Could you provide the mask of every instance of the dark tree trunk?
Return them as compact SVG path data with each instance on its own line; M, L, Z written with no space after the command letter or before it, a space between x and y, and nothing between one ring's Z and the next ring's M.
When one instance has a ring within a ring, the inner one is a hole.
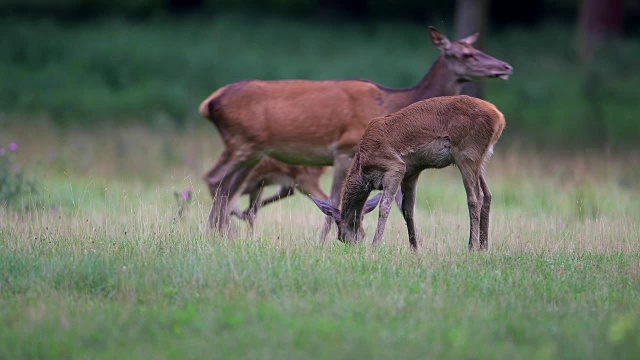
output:
M484 39L486 38L487 22L487 18L489 6L489 0L456 0L455 21L455 30L456 40L470 35L476 32L480 32L480 36L474 45L477 49L482 50L484 46ZM483 96L483 86L482 82L471 82L463 85L462 94L482 98Z
M587 101L587 108L583 120L587 129L590 142L594 144L603 145L606 149L610 144L610 137L605 116L606 89L606 83L609 76L605 67L599 65L616 57L616 49L607 45L608 40L620 34L623 27L623 11L622 0L583 0L578 19L577 47L579 56L583 63L585 71L583 90Z
M617 35L621 33L623 26L623 0L583 0L578 21L578 49L581 59L586 61L590 60L596 48L605 42L608 37Z

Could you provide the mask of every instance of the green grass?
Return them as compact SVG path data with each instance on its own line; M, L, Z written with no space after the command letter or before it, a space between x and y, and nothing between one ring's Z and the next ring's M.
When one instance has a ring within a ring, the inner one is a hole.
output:
M213 17L156 18L139 22L114 18L95 19L89 22L64 22L48 19L3 18L0 22L0 79L0 108L3 114L0 123L18 123L26 117L40 116L62 124L89 126L96 124L142 122L162 127L169 123L198 123L202 121L197 113L198 104L219 87L243 79L329 79L363 77L394 87L412 86L419 81L436 58L437 51L428 38L427 24L374 21L363 23L331 22L315 20L293 20L264 15L219 14ZM576 56L574 26L544 24L533 28L510 28L485 34L488 53L513 65L514 73L509 81L487 80L487 99L503 110L509 125L509 136L503 140L564 147L578 147L590 144L615 146L637 145L640 132L637 119L640 75L635 61L640 55L640 42L630 38L613 41L597 55L593 66L583 65ZM430 24L453 36L443 19L433 19Z
M207 232L205 224L210 198L199 177L220 152L214 129L197 127L175 134L135 127L59 133L50 127L12 128L0 134L0 145L11 139L19 143L17 159L39 183L38 209L26 213L0 209L0 358L350 358L501 358L505 359L592 358L636 358L640 353L640 211L637 155L631 154L542 154L500 145L488 168L488 180L494 195L491 223L491 250L487 253L467 253L468 220L464 192L456 168L425 172L421 179L416 215L424 246L416 256L410 250L400 212L392 210L383 246L375 250L369 245L377 216L371 215L365 220L366 244L349 248L334 240L322 247L315 241L323 217L309 200L299 195L262 210L253 235L239 223L237 237L222 237ZM172 192L193 185L195 198L183 219L175 220L177 205Z

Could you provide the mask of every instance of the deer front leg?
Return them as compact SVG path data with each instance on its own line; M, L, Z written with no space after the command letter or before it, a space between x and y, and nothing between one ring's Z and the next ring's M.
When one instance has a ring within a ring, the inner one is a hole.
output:
M403 174L404 168L402 171L392 172L388 172L384 175L383 184L383 193L379 208L379 217L375 235L373 241L373 246L378 246L382 239L391 206L393 204L395 196L399 189Z
M406 178L402 182L401 187L402 199L401 203L403 216L407 225L409 241L413 249L417 251L419 244L419 234L418 234L414 219L414 212L416 197L416 187L419 173Z

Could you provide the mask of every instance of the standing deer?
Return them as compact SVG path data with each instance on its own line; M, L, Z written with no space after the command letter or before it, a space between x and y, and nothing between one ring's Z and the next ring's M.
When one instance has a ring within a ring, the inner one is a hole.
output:
M310 166L292 165L286 164L268 157L265 157L254 169L246 183L242 195L249 195L249 206L244 212L237 209L233 210L232 214L245 221L253 228L257 212L261 207L293 195L296 189L309 196L313 196L326 202L330 198L322 189L320 185L320 178L326 171L329 167ZM270 185L279 185L280 187L277 193L263 200L261 198L264 187ZM332 219L328 218L329 222L324 226L323 231L329 231Z
M417 101L437 96L458 95L464 82L485 78L507 79L513 70L511 66L474 48L472 44L478 37L478 33L451 43L446 36L431 27L430 32L431 41L441 52L429 71L417 85L402 89L392 89L371 81L359 79L327 81L290 80L268 81L250 80L229 84L219 89L200 104L199 112L215 124L226 146L216 164L205 176L213 201L209 217L209 226L221 231L228 226L230 210L245 181L262 158L267 156L288 164L319 166L333 165L334 170L330 198L333 205L338 206L340 199L340 191L355 150L371 119L397 111Z
M466 192L470 221L469 250L477 248L487 251L491 195L484 176L484 168L505 126L504 116L492 103L460 94L460 96L438 97L417 102L395 113L372 120L359 145L342 190L342 205L341 210L326 202L312 197L317 206L328 216L332 217L337 223L339 240L348 243L360 241L365 235L361 224L363 216L377 205L380 195L367 202L367 198L372 190L383 190L377 227L372 244L378 245L382 239L392 200L400 188L402 193L402 212L407 225L410 244L415 250L419 246L414 218L417 179L422 171L429 168L444 168L454 163L459 169Z
M327 201L329 197L322 189L320 185L320 178L326 171L328 167L293 165L286 164L268 157L265 157L255 168L246 182L242 195L249 195L249 207L244 211L235 208L231 214L243 220L248 222L249 226L253 229L258 210L267 205L293 195L296 189L310 197L312 196L323 201ZM280 185L279 191L262 201L262 194L264 187L271 185ZM326 221L322 229L321 238L324 239L331 227L332 221L331 217L326 217ZM402 198L400 192L396 197L396 201L400 210Z

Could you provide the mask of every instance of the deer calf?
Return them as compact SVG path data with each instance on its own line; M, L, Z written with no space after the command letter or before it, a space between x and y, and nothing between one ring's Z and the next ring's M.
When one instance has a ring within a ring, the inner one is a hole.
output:
M246 180L251 181L252 171L265 156L288 164L311 166L333 166L333 177L330 195L332 204L339 206L340 192L357 146L371 119L393 113L417 101L433 97L459 94L465 82L488 78L508 79L513 70L511 66L476 49L472 45L478 37L478 33L453 42L432 27L429 32L432 43L440 50L440 54L421 81L409 88L393 89L364 79L347 79L331 81L285 80L268 81L250 80L229 84L217 90L201 103L198 111L215 125L224 143L224 150L213 167L205 176L213 200L208 222L211 228L221 232L230 228L229 216Z
M320 185L320 179L329 167L312 166L292 165L286 164L266 156L254 169L246 183L242 195L249 195L249 207L244 211L237 209L232 210L232 215L248 222L252 229L253 227L257 213L260 208L271 203L278 201L294 194L297 188L301 193L309 195L324 201L328 201L329 197L322 189ZM262 192L265 186L279 185L280 187L277 193L263 200L262 199ZM330 229L331 224L331 220L328 216L320 236L324 238Z
M504 116L493 104L476 98L463 96L438 97L420 101L390 115L373 119L360 142L343 187L341 211L325 201L312 198L320 209L335 220L338 226L339 241L350 243L360 241L365 234L361 224L364 214L373 210L380 200L380 194L367 202L367 198L372 190L383 190L378 223L372 244L377 245L381 241L392 201L400 188L402 195L402 212L407 225L410 245L417 250L418 242L414 214L417 181L421 171L430 168L443 168L453 164L459 168L467 196L470 221L469 251L478 247L482 250L488 249L488 236L491 195L484 176L484 168L505 126Z

